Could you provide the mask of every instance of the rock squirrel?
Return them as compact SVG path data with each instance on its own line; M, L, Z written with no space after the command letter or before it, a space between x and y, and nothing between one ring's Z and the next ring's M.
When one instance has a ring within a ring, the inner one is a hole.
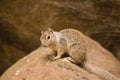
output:
M72 62L72 63L79 64L84 64L83 68L84 68L90 72L93 73L106 80L120 80L120 79L117 78L110 73L109 72L97 67L97 66L90 64L86 62L86 58L87 48L84 40L84 36L80 31L73 29L66 29L62 30L59 32L57 32L49 28L50 29L48 29L45 31L41 31L42 35L41 35L40 39L42 46L47 47L51 47L55 52L56 50L57 54L53 59L54 60L61 58L64 54L66 51L69 55L69 57L65 58L68 60Z

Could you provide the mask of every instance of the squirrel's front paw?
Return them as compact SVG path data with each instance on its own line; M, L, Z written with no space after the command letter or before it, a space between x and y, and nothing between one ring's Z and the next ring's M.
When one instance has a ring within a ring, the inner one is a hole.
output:
M60 56L57 56L52 59L52 60L56 60L60 58Z

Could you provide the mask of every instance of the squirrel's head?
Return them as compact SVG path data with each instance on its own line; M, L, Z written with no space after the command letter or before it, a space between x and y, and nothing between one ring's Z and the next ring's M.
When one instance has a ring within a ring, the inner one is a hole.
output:
M41 43L42 46L49 47L55 44L55 35L53 30L52 29L48 29L45 31L41 31L41 35L40 39Z

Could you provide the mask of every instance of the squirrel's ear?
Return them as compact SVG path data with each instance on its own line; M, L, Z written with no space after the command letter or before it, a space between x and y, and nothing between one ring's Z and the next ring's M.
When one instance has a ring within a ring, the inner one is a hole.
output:
M48 28L48 31L53 33L53 30L50 28Z
M43 32L44 31L41 31L41 35Z

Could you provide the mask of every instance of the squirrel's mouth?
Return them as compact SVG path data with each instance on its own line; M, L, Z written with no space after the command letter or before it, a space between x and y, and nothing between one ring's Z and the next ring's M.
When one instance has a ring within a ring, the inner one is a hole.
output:
M48 47L48 45L46 44L44 44L43 47Z
M43 47L48 47L45 45L43 45Z

